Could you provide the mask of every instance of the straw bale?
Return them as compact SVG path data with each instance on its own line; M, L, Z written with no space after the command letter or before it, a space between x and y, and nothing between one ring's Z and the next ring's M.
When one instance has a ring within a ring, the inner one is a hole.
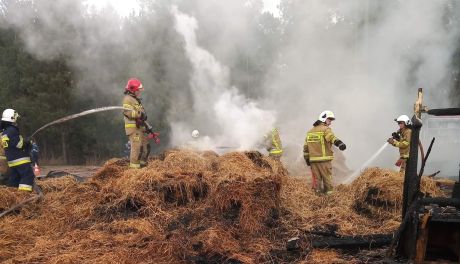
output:
M343 264L347 263L351 263L342 258L338 252L333 250L314 250L307 260L299 263L306 263L304 264L310 263L314 264L333 263L338 264L343 263Z
M27 193L21 192L13 188L8 188L4 186L0 186L0 212L11 207L15 204L16 204L30 196Z
M93 179L100 181L113 177L115 177L121 173L119 172L125 171L129 162L128 160L120 159L111 159L104 164L102 168L93 175Z
M192 151L186 150L182 151L176 150L178 151L170 151L165 154L164 163L167 169L174 169L188 172L203 171L209 170L210 166L209 161L198 153Z
M269 179L258 178L251 182L224 182L220 184L213 198L214 205L221 213L224 219L228 221L237 221L243 230L250 233L258 232L271 223L279 210L278 205L281 182L279 178Z
M0 219L0 262L5 263L250 263L277 262L282 263L304 261L330 263L341 256L315 251L309 256L309 232L335 232L341 235L354 235L392 232L399 226L401 180L385 170L374 169L364 172L351 186L338 186L332 196L322 196L314 193L304 178L286 177L287 172L282 163L263 156L257 152L233 152L220 156L212 152L199 152L172 150L150 160L147 167L139 169L128 169L126 160L113 159L109 161L90 179L80 184L71 177L40 180L45 196L42 201L26 205L18 211ZM29 196L12 188L0 187L0 211L8 208ZM303 241L301 251L286 252L287 239L298 235ZM422 190L435 196L441 193L435 183L422 179ZM372 209L373 218L356 209L357 202ZM367 195L372 188L378 188L378 192L367 199ZM384 206L376 205L375 200L386 202Z
M364 171L360 177L353 182L352 192L356 195L354 206L355 210L370 217L391 218L391 216L400 214L402 207L402 195L403 191L404 177L398 172L391 170L384 170L376 168L369 168ZM426 196L439 197L445 196L444 194L439 188L433 180L427 177L422 177L421 182L420 189Z
M257 154L252 155L250 154L248 155L254 159L251 159L246 155L236 152L231 152L223 155L218 158L217 173L233 178L235 175L242 176L241 179L247 178L258 177L262 177L267 175L263 173L271 174L271 168L269 164L263 158L258 158Z
M201 156L205 159L212 161L216 158L220 156L215 152L213 151L203 151L201 154Z

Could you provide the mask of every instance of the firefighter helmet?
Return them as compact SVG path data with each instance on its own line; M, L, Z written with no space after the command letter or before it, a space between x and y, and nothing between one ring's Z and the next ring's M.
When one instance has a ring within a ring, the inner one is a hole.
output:
M140 90L143 90L143 87L141 81L135 78L130 78L132 79L129 79L126 85L125 90L133 93Z
M16 122L19 115L15 110L11 109L7 109L3 111L1 120L3 121L15 123Z
M404 122L405 125L410 125L410 118L406 115L401 115L396 119L394 120L399 123L400 122Z
M322 122L324 122L328 119L335 120L335 117L333 112L328 110L323 111L320 115L319 114L318 120Z
M197 130L193 130L192 133L192 137L194 138L198 138L199 136L199 131Z

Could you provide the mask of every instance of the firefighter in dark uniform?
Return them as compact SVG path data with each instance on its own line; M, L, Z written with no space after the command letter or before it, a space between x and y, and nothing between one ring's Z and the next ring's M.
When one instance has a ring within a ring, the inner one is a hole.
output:
M10 171L8 175L9 179L9 186L16 187L20 190L29 192L33 191L34 182L35 178L32 167L29 153L30 147L30 142L24 140L20 133L16 123L19 116L15 110L11 109L7 109L3 111L1 122L1 128L3 131L1 135L1 143L4 150L8 166Z
M124 116L125 130L126 135L128 136L131 148L130 151L130 161L129 168L140 168L146 166L148 157L150 152L150 146L147 138L144 134L145 132L145 128L142 121L146 121L147 117L144 109L141 103L140 95L143 90L142 84L138 79L132 78L128 80L124 94L126 95L123 99L123 106L125 109L123 112Z
M334 145L342 151L346 149L346 145L339 139L335 136L330 127L331 123L335 118L333 112L326 110L321 113L317 121L312 125L314 126L307 134L304 146L304 158L308 166L311 166L313 176L317 178L319 184L313 187L315 191L330 194L333 192L332 179L332 166L333 154L332 145ZM321 181L323 184L323 189L320 188Z

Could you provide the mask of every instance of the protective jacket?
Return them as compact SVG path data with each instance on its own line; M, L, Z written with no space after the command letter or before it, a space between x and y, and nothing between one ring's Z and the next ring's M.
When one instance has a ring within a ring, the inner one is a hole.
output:
M393 141L392 145L399 148L400 157L404 159L408 159L409 158L410 144L412 130L409 128L405 127L405 128L399 130L398 133L400 135L400 139L398 140L393 140Z
M11 124L5 128L1 136L1 142L4 149L7 160L8 165L10 168L14 167L31 162L29 154L24 148L24 141L22 136L20 135L19 130L15 125Z
M273 128L267 136L266 147L270 155L279 156L281 156L283 152L282 145L278 129L274 128Z
M326 126L322 121L321 123L313 127L307 134L304 145L304 156L307 161L307 159L311 162L318 162L329 161L333 160L333 156L332 145L339 139L335 136L330 127Z
M145 111L141 103L140 99L131 94L127 94L123 99L123 107L128 109L130 110L125 110L123 111L124 115L125 131L128 136L137 131L140 129L139 124L136 124L136 120L137 120L142 117L141 116L143 113L145 116Z

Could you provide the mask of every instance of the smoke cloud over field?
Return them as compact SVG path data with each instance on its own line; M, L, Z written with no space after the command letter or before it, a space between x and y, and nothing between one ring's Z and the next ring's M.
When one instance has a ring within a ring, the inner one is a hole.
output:
M275 119L274 115L270 112L259 108L255 102L249 100L239 93L236 87L230 87L228 69L220 64L212 55L197 44L195 31L199 29L196 19L182 13L174 6L172 11L176 20L176 30L184 37L186 53L191 62L193 67L190 84L194 100L191 116L186 118L187 113L181 113L173 118L177 119L178 123L173 125L173 142L182 145L190 141L190 132L195 128L199 128L201 132L212 136L212 142L208 141L210 137L203 137L203 140L199 140L193 144L201 149L223 146L238 149L251 149L273 126Z
M280 11L269 19L254 20L264 9L263 1L230 1L223 4L219 1L200 0L190 1L155 1L149 4L145 1L140 1L138 13L127 17L119 17L115 10L109 8L88 12L87 6L75 1L41 1L4 1L2 26L16 29L29 51L39 58L46 59L64 56L77 73L79 90L87 94L96 89L111 102L119 102L123 85L129 76L138 76L147 88L144 102L155 117L163 116L170 128L170 146L178 146L190 143L192 129L199 129L202 137L191 143L202 148L223 146L244 149L255 147L258 141L274 124L279 127L286 152L286 162L302 162L302 148L305 134L322 110L332 110L337 118L332 127L337 136L348 145L344 154L349 167L358 168L380 147L397 127L393 119L402 114L412 115L412 108L418 87L424 87L426 104L433 107L445 107L450 105L449 96L452 77L452 59L457 47L459 32L460 5L454 0L425 1L413 0L400 1L358 0L349 1L333 0L280 0ZM387 148L374 165L392 166L398 155L396 149ZM259 83L251 81L250 68L263 77ZM244 63L237 62L242 49L248 57ZM253 32L273 36L271 43ZM245 86L241 85L242 76L248 80ZM272 26L258 31L253 28ZM257 52L258 57L249 57Z

